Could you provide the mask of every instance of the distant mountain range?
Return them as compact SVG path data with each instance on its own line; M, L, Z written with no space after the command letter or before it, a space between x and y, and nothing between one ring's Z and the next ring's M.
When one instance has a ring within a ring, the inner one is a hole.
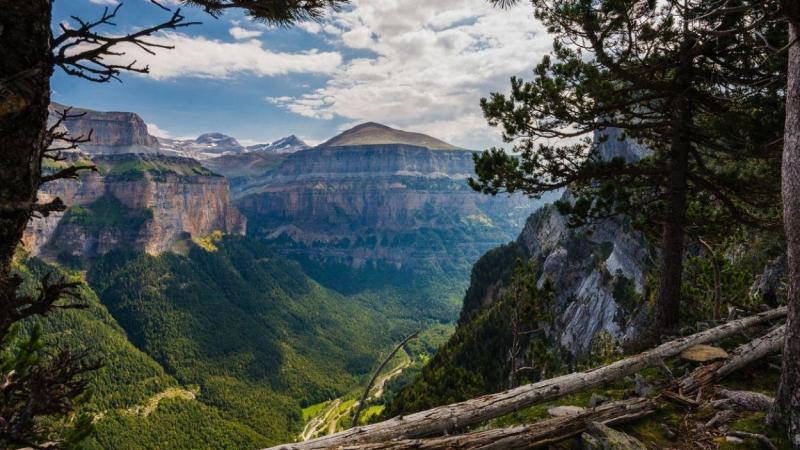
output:
M260 153L286 154L310 148L307 144L294 135L282 138L271 143L253 145L245 147L234 138L217 132L204 134L195 139L188 139L180 140L164 138L158 138L158 151L167 154L171 153L182 156L190 157L200 160L205 160L226 155L235 155L255 152Z
M293 152L310 148L307 144L294 135L279 139L274 142L245 146L233 137L216 132L202 134L195 139L173 139L149 135L146 123L138 114L127 112L103 112L80 108L72 108L72 113L82 115L68 119L64 123L65 128L74 136L91 136L91 140L80 147L83 151L90 154L111 154L134 153L159 154L187 157L199 160L204 160L224 155L239 154L252 152L275 153L280 154ZM68 107L53 102L50 111L63 110Z

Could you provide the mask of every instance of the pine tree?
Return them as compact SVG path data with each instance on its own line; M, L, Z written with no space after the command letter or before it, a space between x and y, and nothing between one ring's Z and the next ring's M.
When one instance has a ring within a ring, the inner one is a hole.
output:
M756 36L738 31L754 23L748 9L719 11L717 2L694 0L648 1L532 0L537 16L555 36L554 50L535 67L532 81L512 78L510 95L495 93L480 103L490 125L502 127L504 141L514 144L515 156L494 148L476 157L477 179L471 181L473 188L489 194L519 191L532 196L568 187L574 192L574 201L557 205L574 226L617 215L628 215L635 224L660 243L662 257L653 336L678 324L683 257L687 236L700 236L734 222L758 226L773 225L778 215L776 174L782 116L782 98L776 77L780 72L780 60L766 59ZM598 147L610 139L631 139L648 149L643 159L604 158ZM779 26L766 22L756 24L761 35L775 36Z

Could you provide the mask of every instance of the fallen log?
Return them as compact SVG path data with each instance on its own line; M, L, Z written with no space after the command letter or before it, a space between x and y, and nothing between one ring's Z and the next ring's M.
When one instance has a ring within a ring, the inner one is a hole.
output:
M551 444L579 435L586 430L589 425L594 422L610 425L633 421L656 412L656 403L653 399L636 398L627 400L606 403L582 413L549 419L527 425L506 428L492 429L467 434L424 439L416 439L338 446L342 450L418 450L451 449L512 450L532 448Z
M331 435L304 442L275 446L271 450L303 450L341 448L361 443L382 442L442 434L486 421L532 405L577 392L631 375L642 369L660 364L663 359L674 356L692 346L715 341L733 335L751 326L784 316L787 308L782 307L776 309L726 323L711 329L665 343L653 349L589 371L572 373L494 394L486 395L469 400L439 407L405 416L399 416L386 421L366 426L353 428Z
M757 392L721 389L718 389L716 393L724 399L713 401L712 406L719 408L732 408L738 410L744 410L758 412L768 412L774 403L774 398Z
M588 429L592 422L611 424L627 422L647 416L655 411L658 399L635 398L626 400L603 404L596 408L573 414L561 416L531 424L516 427L493 429L455 436L423 439L397 439L386 442L345 445L336 448L345 450L421 449L426 450L459 449L526 449L542 447L578 435ZM779 351L780 345L776 348L764 343L771 342L780 334L783 326L763 336L741 346L729 355L729 359L719 364L714 364L715 372L701 372L703 378L695 381L692 385L702 387L727 375L767 355L770 349ZM722 411L705 425L709 427L728 422L736 415L730 411ZM661 398L673 401L678 397L684 398L665 389L661 394ZM677 384L686 383L699 373L695 371L678 380ZM740 391L720 390L721 395L731 398ZM687 399L694 406L699 406L697 402Z
M780 351L783 346L785 331L785 326L780 326L767 334L740 346L730 354L726 360L715 362L698 368L686 376L676 381L674 389L679 397L690 397L704 387L710 385L729 374L771 353Z

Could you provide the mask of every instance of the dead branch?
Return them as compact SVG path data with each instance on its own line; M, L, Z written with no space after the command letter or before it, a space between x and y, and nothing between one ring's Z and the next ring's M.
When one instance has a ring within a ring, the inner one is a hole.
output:
M712 384L732 372L753 362L773 352L781 351L785 333L785 326L781 326L767 334L742 345L733 351L729 357L725 360L699 367L691 373L675 382L673 391L680 396L689 397L695 394L704 387Z
M734 408L738 410L745 409L743 410L758 412L767 412L772 406L774 402L774 398L768 396L757 392L721 389L717 389L716 393L724 398L711 402L712 406L722 408Z
M96 82L107 82L113 79L119 80L118 75L123 71L139 73L149 73L149 66L139 66L135 60L127 64L117 64L104 61L108 57L121 56L125 54L117 50L123 44L133 45L150 54L154 54L155 49L170 49L174 47L145 39L163 30L173 30L198 24L201 22L187 22L180 9L176 9L168 20L156 25L131 33L119 36L102 34L96 31L99 26L115 26L114 20L122 6L121 2L113 9L105 8L100 18L94 21L86 21L76 16L72 16L73 21L77 24L77 28L71 28L64 24L60 24L62 33L53 40L53 51L52 60L53 64L60 67L68 74ZM159 6L164 6L154 2Z
M416 331L402 340L388 356L386 357L373 374L361 397L355 412L351 426L354 427L358 425L358 421L370 391L380 373L391 359L407 342L419 335L419 331Z
M413 439L397 438L386 442L355 444L340 444L339 448L357 450L410 449L453 449L457 448L506 449L537 448L563 440L581 433L594 421L609 424L631 421L647 416L656 410L658 399L635 398L622 401L607 403L579 414L559 417L523 426L486 430L467 434L425 439ZM722 365L716 365L716 376L711 377L704 376L703 381L719 379L768 354L761 343L770 339L781 327L750 343L740 346ZM730 422L736 415L734 411L721 411L707 423L705 427L716 427ZM659 398L673 401L676 394L666 389ZM696 375L693 371L677 382L679 384ZM739 391L728 391L720 390L723 394L734 396ZM705 385L699 381L691 385ZM694 403L690 398L685 400Z

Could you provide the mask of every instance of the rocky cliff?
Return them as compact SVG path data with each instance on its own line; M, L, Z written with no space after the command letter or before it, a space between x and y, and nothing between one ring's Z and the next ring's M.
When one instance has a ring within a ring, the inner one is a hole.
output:
M476 312L492 303L493 297L498 293L517 257L536 261L540 272L538 282L541 287L547 279L553 285L555 295L554 321L548 330L552 339L566 351L575 356L584 356L589 353L596 336L606 333L619 343L637 337L637 320L642 313L640 306L645 295L646 273L654 263L655 256L641 235L623 218L605 220L591 226L568 228L566 217L562 216L554 205L547 205L531 215L508 254L498 262L495 254L488 254L482 259L491 260L494 266L505 266L505 270L497 271L493 279L473 279L462 312L462 321L468 321ZM597 149L606 158L621 157L627 160L638 159L645 155L646 149L628 140L622 140L613 132ZM561 200L571 201L571 194L566 190Z
M91 159L98 167L99 173L86 174L77 181L55 182L45 186L40 195L48 197L59 196L69 207L65 213L31 221L23 243L31 253L51 258L91 258L115 249L139 250L154 254L171 249L176 242L191 237L199 237L218 231L233 234L244 234L246 221L230 202L227 180L205 169L196 161L185 158L150 155L121 154L117 155L96 155Z
M154 152L158 147L158 140L148 133L147 126L139 115L129 112L103 112L73 107L70 112L73 116L64 121L64 126L73 137L82 136L91 136L91 141L81 145L82 150L88 153L110 153L114 154L134 152ZM63 111L68 107L54 103L51 106L51 111Z
M341 263L355 268L384 264L398 268L408 268L466 261L470 264L487 249L511 239L537 203L525 198L503 196L491 197L475 193L466 185L466 179L473 174L472 151L433 149L427 147L397 143L359 145L327 145L294 153L277 162L261 176L236 185L237 204L248 217L252 233L288 243L290 253L301 254L312 259ZM376 139L359 131L359 139L369 142L385 138L385 127L370 126L382 133ZM338 142L345 139L335 138L328 142Z

